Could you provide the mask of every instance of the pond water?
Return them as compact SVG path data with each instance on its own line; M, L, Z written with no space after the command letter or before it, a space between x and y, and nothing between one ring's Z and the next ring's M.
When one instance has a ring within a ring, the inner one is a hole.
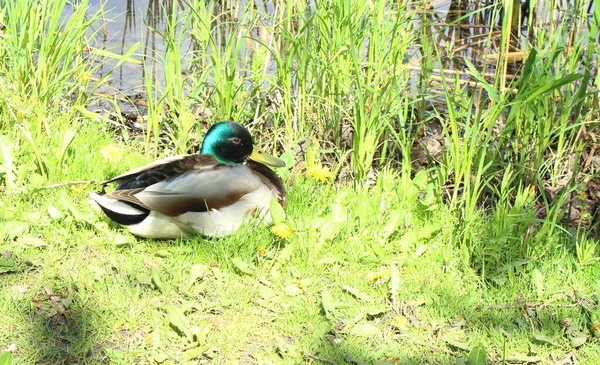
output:
M187 8L186 1L162 0L90 0L87 13L91 15L103 7L106 13L104 26L101 21L94 23L94 31L98 31L93 43L94 47L118 54L123 54L133 46L140 44L134 55L136 59L143 60L152 72L158 82L162 82L162 56L165 51L166 45L159 33L164 32L167 18L174 6L181 10ZM122 91L140 89L144 82L144 69L139 65L125 62L114 71L110 83L111 87ZM441 20L449 14L454 13L453 0L433 1L430 7L431 16ZM256 1L251 5L267 14L273 14L277 6L271 1ZM115 67L117 61L108 61L99 72L99 76ZM189 38L183 41L182 57L191 50L192 46ZM246 0L238 3L237 12L241 15L248 4ZM72 11L72 7L68 6L64 9L67 17ZM222 5L214 7L217 11Z
M87 14L94 14L103 6L106 12L104 27L101 22L94 23L94 31L99 30L92 45L98 48L121 55L125 53L133 46L140 44L132 58L144 61L158 78L159 83L162 79L162 62L161 57L165 51L166 45L162 38L156 31L164 33L166 14L170 14L172 6L185 7L185 3L175 3L171 1L147 0L129 0L125 1L119 0L90 0ZM125 62L112 73L110 86L123 91L141 88L144 82L144 69L140 65ZM118 61L108 61L99 72L99 76L115 67ZM65 10L66 16L73 10L68 5ZM190 44L188 39L184 44L189 48ZM186 52L185 47L182 52Z
M132 57L144 61L147 70L151 70L154 79L162 84L164 79L162 66L166 45L160 34L165 31L166 20L174 7L177 12L187 9L186 0L89 0L88 14L93 14L102 7L106 10L104 27L100 21L95 24L95 28L98 32L92 43L94 47L118 54L122 54L138 43L140 45ZM501 22L493 6L497 1L491 0L468 1L462 0L433 0L423 9L426 9L416 26L426 21L429 32L435 35L442 51L446 52L442 59L445 69L451 72L462 72L465 67L464 58L468 59L485 73L494 74L494 54L498 51L497 39L492 39L491 44L487 43L490 28L498 33ZM113 72L109 87L126 92L143 89L144 80L144 68L136 64L125 62ZM519 3L521 11L518 17L520 24L527 24L529 17L533 15L534 21L549 22L552 17L560 17L569 10L568 2L563 3L559 1L556 9L549 10L543 3L536 8L536 14L529 14L529 0L523 0ZM241 16L249 5L263 14L274 14L277 8L277 2L256 0L250 3L246 0L234 3L224 0L215 2L214 13L219 13L226 9ZM518 71L523 55L517 44L513 49L514 60L509 66L508 78ZM415 45L412 59L408 67L419 73L421 66L418 46ZM192 49L192 42L188 38L183 40L182 56L188 56ZM115 67L116 61L108 61L99 72L99 76ZM526 42L528 35L521 27L521 43ZM475 10L481 11L467 17L463 15ZM65 16L71 12L72 8L66 6ZM270 21L266 15L263 20L266 24ZM267 72L273 72L274 68L267 68ZM436 62L434 69L439 68Z

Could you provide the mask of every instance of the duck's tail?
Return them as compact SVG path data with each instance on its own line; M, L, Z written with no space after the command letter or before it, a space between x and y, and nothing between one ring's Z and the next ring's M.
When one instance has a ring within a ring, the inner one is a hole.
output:
M90 193L89 197L93 199L110 219L121 225L127 226L140 223L148 216L150 212L143 208L121 201L95 193Z

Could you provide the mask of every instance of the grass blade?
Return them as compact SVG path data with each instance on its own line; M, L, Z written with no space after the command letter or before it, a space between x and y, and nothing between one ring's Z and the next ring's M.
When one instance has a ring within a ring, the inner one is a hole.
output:
M14 170L15 170L13 153L14 149L14 145L7 135L0 135L0 154L2 165L0 165L4 171L5 180L5 184L8 189L11 190L16 188L16 184L15 180L16 178Z

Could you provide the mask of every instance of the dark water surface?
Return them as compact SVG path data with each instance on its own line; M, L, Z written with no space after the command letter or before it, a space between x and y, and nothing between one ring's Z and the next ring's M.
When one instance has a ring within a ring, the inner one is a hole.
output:
M166 45L160 34L165 31L166 20L174 6L180 12L187 8L186 2L179 0L89 0L87 12L90 16L103 7L105 11L105 26L100 20L94 24L94 31L99 31L91 45L95 47L120 55L125 53L133 46L140 43L132 57L144 62L158 82L162 84L164 79L162 66ZM120 90L127 91L142 89L144 81L144 70L141 65L125 62L116 69L111 78L110 87ZM276 5L271 1L257 1L249 3L245 1L238 2L236 10L240 18L248 6L252 6L265 14L273 15L276 10ZM451 6L452 1L447 0L433 2L432 13L439 18L446 16ZM190 56L192 45L188 34L183 41L184 46L181 50L182 56ZM99 76L113 68L118 62L109 60L100 71ZM215 13L221 10L225 2L216 2ZM72 6L66 6L64 15L68 16L72 11ZM269 67L267 71L274 72L273 67ZM263 19L267 24L269 19Z
M441 51L451 50L442 58L444 68L453 72L462 72L465 68L464 59L468 59L485 73L494 74L494 53L498 53L498 44L501 21L493 5L498 1L490 0L471 1L465 0L432 0L415 26L427 23L427 32L434 34ZM165 31L166 21L175 6L176 12L182 12L188 7L183 0L90 0L87 12L91 15L98 11L102 6L105 10L105 27L99 20L94 26L98 32L93 43L94 47L118 54L123 54L133 46L139 44L132 58L143 61L155 80L160 84L164 84L163 58L165 53L166 45L160 34ZM144 69L141 65L125 62L114 71L111 78L110 87L125 92L142 89L144 82ZM518 43L525 44L528 36L523 29L532 15L539 21L545 23L554 17L562 17L568 10L569 4L557 5L557 9L548 9L544 3L536 5L536 14L529 14L529 0L522 0L514 4L520 6L519 21L522 26ZM243 1L231 4L225 0L215 2L214 13L219 14L225 12L241 16L249 5L265 15L262 20L266 23L270 22L269 15L273 15L277 8L276 3L271 0ZM419 47L415 44L409 67L418 73L421 67ZM185 34L180 52L183 58L189 58L193 49L189 34ZM509 80L518 69L522 60L518 53L521 47L517 44L512 50L517 58L514 65L509 65ZM114 68L117 62L113 60L104 64L97 77ZM491 30L498 32L498 37L486 45L487 36ZM462 16L476 10L482 10L468 17ZM68 5L64 14L68 16L72 8ZM273 67L268 67L266 72L274 72ZM241 50L240 55L244 54L251 50ZM236 20L230 14L229 19ZM434 68L438 69L437 60Z
M132 57L143 61L160 83L163 79L162 59L167 45L157 31L161 33L165 31L167 14L171 14L172 6L176 6L180 10L185 9L186 5L182 2L151 0L129 0L125 1L117 0L90 0L87 13L91 15L99 10L103 6L105 10L105 26L103 27L101 22L94 23L94 30L99 30L92 45L98 48L121 55L127 52L132 46L139 45ZM116 69L112 75L110 86L123 91L141 88L144 82L144 70L141 65L125 62ZM118 61L109 61L104 65L98 76L114 68ZM182 56L190 50L191 45L189 38L183 42ZM73 10L68 5L65 10L66 16Z

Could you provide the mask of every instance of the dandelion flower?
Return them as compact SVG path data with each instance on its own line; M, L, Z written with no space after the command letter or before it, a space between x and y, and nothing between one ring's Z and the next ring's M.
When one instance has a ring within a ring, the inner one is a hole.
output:
M328 181L328 180L332 175L328 167L324 167L321 163L317 163L307 168L307 173L311 176L316 180L324 183Z
M280 238L285 239L287 239L292 236L293 231L291 227L286 223L280 223L273 225L271 228L271 232Z
M381 272L376 272L368 275L367 278L369 281L374 282L382 278L383 277L383 273Z
M259 256L264 256L266 252L266 248L261 246L261 247L258 248L256 253L258 257Z
M84 83L85 82L91 79L91 72L87 71L81 74L81 79Z
M311 282L311 280L307 278L305 279L299 280L296 285L304 291L306 291Z
M302 289L294 285L291 285L285 288L286 295L287 294L291 296L295 296L300 294L304 291Z
M100 150L100 152L107 161L112 162L117 162L121 159L122 155L121 149L114 145L107 145Z

